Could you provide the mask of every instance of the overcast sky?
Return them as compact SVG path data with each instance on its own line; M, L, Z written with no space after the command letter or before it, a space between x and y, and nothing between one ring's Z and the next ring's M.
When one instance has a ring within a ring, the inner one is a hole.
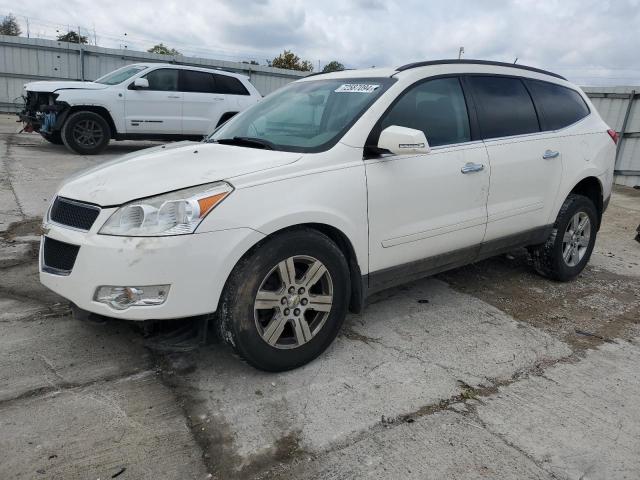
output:
M185 53L231 60L256 60L261 63L288 48L318 66L336 58L348 67L393 66L417 60L457 57L459 46L465 46L465 58L489 59L526 64L556 71L581 84L640 84L640 0L510 0L461 1L457 0L318 0L314 1L282 0L191 0L187 2L115 0L33 0L18 3L14 0L0 0L0 17L11 12L17 16L25 35L27 16L31 35L52 38L56 30L77 29L76 24L88 31L92 40L94 27L98 44L116 48L125 44L131 49L145 49L160 41Z

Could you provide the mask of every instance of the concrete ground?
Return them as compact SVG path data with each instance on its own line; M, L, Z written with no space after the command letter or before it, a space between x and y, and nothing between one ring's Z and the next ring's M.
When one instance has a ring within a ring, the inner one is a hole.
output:
M148 348L148 339L126 322L87 324L71 319L66 302L38 284L36 259L38 223L59 182L72 173L149 144L118 142L96 157L75 156L33 134L19 134L11 116L3 116L0 127L0 478L24 479L259 478L401 478L640 479L640 244L633 240L640 217L640 191L617 187L605 218L590 265L576 281L554 283L533 274L525 251L519 251L384 292L372 299L363 314L350 316L337 340L320 358L299 370L270 375L250 368L219 343L186 353L162 353Z

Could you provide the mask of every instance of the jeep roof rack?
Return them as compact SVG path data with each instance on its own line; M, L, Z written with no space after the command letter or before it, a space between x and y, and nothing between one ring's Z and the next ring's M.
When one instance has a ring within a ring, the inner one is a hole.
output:
M566 80L566 78L558 74L544 70L524 65L493 61L484 60L449 59L437 60L417 62L406 64L395 69L399 72L415 68L426 66L448 64L470 64L487 65L516 68L536 72L551 76L564 80Z

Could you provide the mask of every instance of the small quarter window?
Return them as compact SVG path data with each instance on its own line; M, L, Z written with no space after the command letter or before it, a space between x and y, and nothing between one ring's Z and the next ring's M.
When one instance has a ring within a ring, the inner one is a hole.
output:
M563 128L576 122L587 116L590 112L589 109L581 95L576 91L566 87L546 82L533 80L528 80L527 85L532 95L538 109L542 113L541 118L542 130L555 130Z

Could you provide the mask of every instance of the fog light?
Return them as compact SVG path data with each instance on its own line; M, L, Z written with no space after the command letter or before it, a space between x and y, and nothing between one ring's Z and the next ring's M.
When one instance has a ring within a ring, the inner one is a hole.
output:
M125 287L121 286L101 286L97 288L94 297L94 301L104 303L117 310L123 310L133 306L153 306L163 304L166 300L169 291L170 285L155 285L153 286L129 286Z

